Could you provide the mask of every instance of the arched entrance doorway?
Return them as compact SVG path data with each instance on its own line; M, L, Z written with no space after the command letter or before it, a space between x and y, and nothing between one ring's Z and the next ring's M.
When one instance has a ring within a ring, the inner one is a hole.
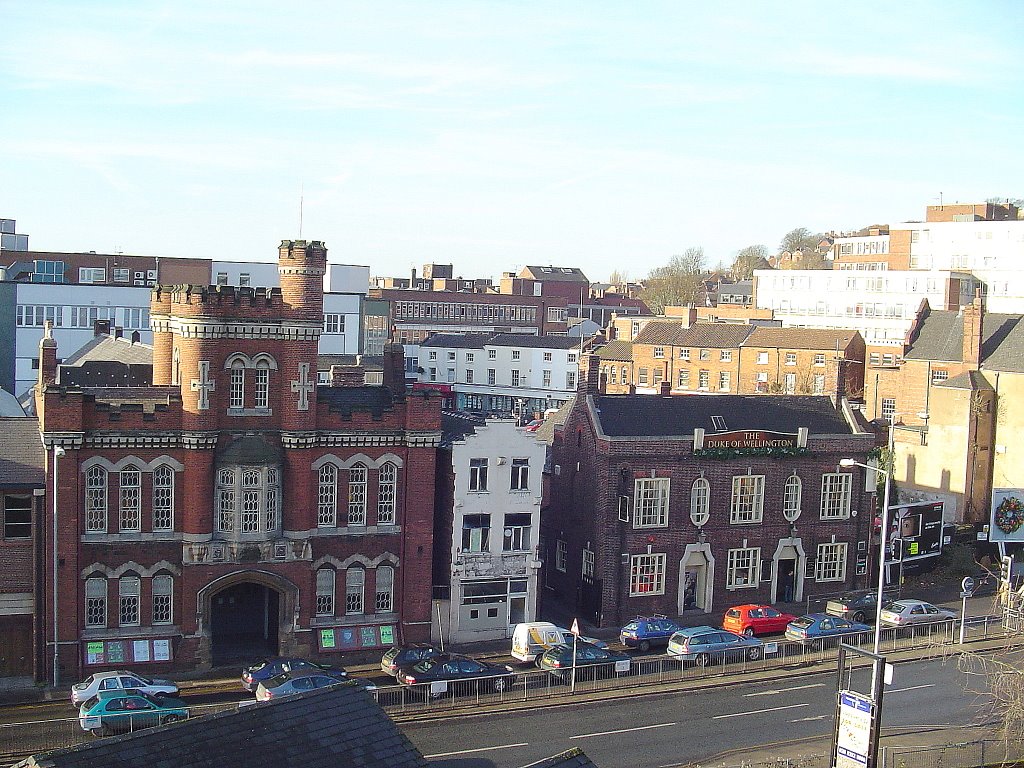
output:
M249 660L279 653L280 596L277 591L263 584L247 581L229 586L210 597L210 624L212 661L215 666L231 662Z
M215 579L199 590L197 597L197 613L200 635L196 661L200 668L241 660L250 661L267 654L302 655L309 653L308 647L298 647L294 630L298 605L298 588L292 581L278 574L260 569L233 571Z

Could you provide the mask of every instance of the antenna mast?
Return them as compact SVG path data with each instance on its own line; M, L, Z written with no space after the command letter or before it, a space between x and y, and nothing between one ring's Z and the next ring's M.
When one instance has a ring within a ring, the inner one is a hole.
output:
M303 219L304 195L304 181L300 186L300 198L299 221L299 231L298 233L300 241L302 239Z

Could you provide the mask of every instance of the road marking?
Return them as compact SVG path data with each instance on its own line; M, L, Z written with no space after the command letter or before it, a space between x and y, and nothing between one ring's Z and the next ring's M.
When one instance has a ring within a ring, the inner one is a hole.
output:
M817 716L811 716L792 720L788 721L792 723L800 722L804 722L817 721L825 719L829 717L828 715L819 715Z
M673 722L639 727L601 732L572 736L569 740L588 738L597 736L612 735L659 728L675 726L678 724Z
M439 753L423 756L427 759L439 758L444 757L468 754L528 746L530 744L525 743L518 743L502 745L458 751Z
M922 684L920 685L886 691L887 694L892 694L892 693L909 691L933 687L937 684Z
M824 687L825 683L818 683L796 686L783 689L774 689L766 691L744 694L745 697L753 697L760 696L775 695L787 692L813 688Z
M806 707L810 706L810 703L802 703L800 704L781 706L772 708L742 712L714 716L710 719L721 719L752 715L757 715L769 712L786 710L796 708Z

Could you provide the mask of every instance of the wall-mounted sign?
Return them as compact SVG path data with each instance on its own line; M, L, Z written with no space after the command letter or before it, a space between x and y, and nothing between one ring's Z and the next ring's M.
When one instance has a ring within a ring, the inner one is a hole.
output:
M727 458L756 455L769 456L799 456L808 454L806 446L807 432L806 428L801 428L800 432L795 434L758 430L739 430L709 433L700 428L694 431L693 454L699 457L714 458Z
M133 639L126 640L89 641L85 645L85 664L90 665L117 665L171 661L171 639Z
M992 505L988 539L993 542L1006 541L1018 542L1024 541L1024 489L1018 488L997 488L992 490Z
M361 625L320 629L317 635L319 642L320 651L339 651L388 647L392 646L395 642L395 625Z

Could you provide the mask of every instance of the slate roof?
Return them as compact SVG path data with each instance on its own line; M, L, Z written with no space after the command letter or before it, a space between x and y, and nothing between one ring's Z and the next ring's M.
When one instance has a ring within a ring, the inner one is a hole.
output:
M721 323L697 323L685 329L679 322L654 321L648 323L633 340L633 344L646 344L669 345L696 348L737 348L749 336L753 326Z
M344 417L356 412L369 412L375 417L381 417L385 411L393 409L395 399L389 387L373 386L339 387L319 386L317 390L317 396L318 402L327 404L329 410L333 412L340 412Z
M117 338L109 335L95 336L62 361L61 366L79 366L88 362L100 361L107 362L113 361L131 365L153 365L153 349L150 345L124 338Z
M575 396L569 398L555 413L546 417L534 433L535 439L548 445L552 445L554 438L554 434L556 427L563 425L567 419L570 412L575 402Z
M445 334L438 333L432 335L426 339L420 342L419 346L424 347L444 347L474 349L482 349L484 345L493 334L487 333Z
M600 360L632 361L632 342L617 340L612 340L607 343L598 349L596 353Z
M527 265L520 272L520 277L528 277L535 280L542 281L550 281L587 283L589 287L589 279L583 274L581 269L575 267L569 268L556 267L551 265L545 266L533 266ZM567 273L564 269L570 270Z
M182 722L89 742L79 746L35 756L19 763L19 768L183 768L252 768L256 765L270 765L279 768L425 768L429 763L360 685L344 684L288 696L275 701L190 719Z
M45 461L44 449L40 438L38 420L30 417L2 417L0 421L0 488L25 487L44 487L45 483L44 465Z
M686 395L666 397L655 395L603 395L595 397L598 418L602 432L611 437L691 437L695 428L703 428L709 433L747 429L795 433L799 427L808 427L810 434L853 434L853 430L839 411L826 396L768 395ZM717 428L712 420L713 415L724 417L724 429Z
M558 755L530 764L530 768L597 768L595 764L589 758L580 748L574 748Z
M959 312L939 310L930 312L920 325L909 349L904 355L904 359L948 362L963 362L963 316ZM1022 316L989 312L983 315L983 337L981 360L983 367L1000 371L1024 372L1024 326Z
M859 332L852 330L823 329L756 326L741 346L752 347L791 349L826 350L845 349Z
M358 362L366 371L377 371L383 369L384 361L384 357L379 355L365 355L359 356L352 354L319 354L317 360L318 370L328 370L332 365L351 366L356 365L358 356Z
M994 388L991 385L979 371L967 371L944 381L934 384L934 386L941 387L962 389L975 391L980 390L986 390L990 391Z
M277 464L281 462L282 454L280 446L269 444L259 437L254 435L246 435L236 439L218 451L218 462L223 464L244 465Z
M485 425L485 418L464 412L443 411L441 415L441 426L442 430L441 447L448 448L460 440L464 439L467 435L475 433L476 428Z
M579 336L547 335L541 336L529 334L491 333L484 334L471 333L469 334L434 334L420 343L420 347L462 348L467 349L482 349L487 346L557 349L571 349L580 345Z
M580 337L574 336L546 335L542 336L523 334L512 334L500 333L492 336L486 345L493 346L564 349L570 349L580 346Z

